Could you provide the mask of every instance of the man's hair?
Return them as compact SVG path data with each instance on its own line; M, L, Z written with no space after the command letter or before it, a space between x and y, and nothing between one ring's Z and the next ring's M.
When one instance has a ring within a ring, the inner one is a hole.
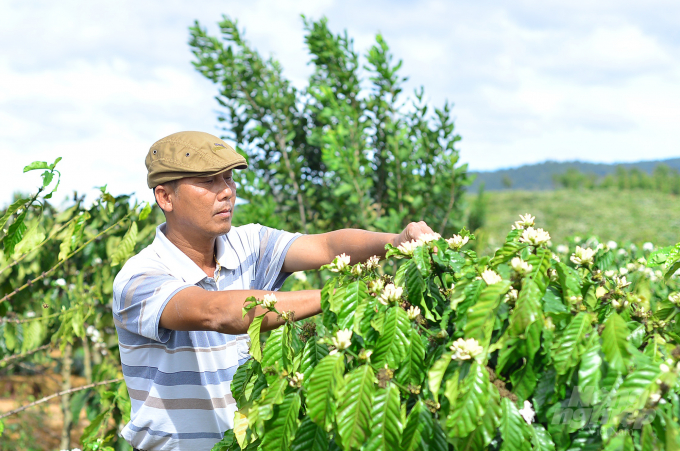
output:
M179 180L173 180L161 184L157 186L163 185L172 189L176 196L178 193ZM165 216L165 212L160 205L159 205L155 195L155 191L156 187L155 186L152 190L154 198L155 201L158 207L159 207L163 212Z

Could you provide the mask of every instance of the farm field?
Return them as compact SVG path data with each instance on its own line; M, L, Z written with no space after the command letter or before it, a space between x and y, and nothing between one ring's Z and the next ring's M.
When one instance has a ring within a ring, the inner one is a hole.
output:
M577 236L584 238L594 235L605 241L612 240L622 243L631 242L637 245L650 241L659 246L667 246L680 241L680 198L673 195L650 191L588 190L564 190L547 191L495 191L486 193L487 205L486 222L482 232L477 234L483 248L488 250L497 248L503 241L508 231L508 225L515 221L519 214L530 213L536 217L537 225L550 232L554 245L566 242L568 237ZM470 195L469 202L473 202L474 198Z

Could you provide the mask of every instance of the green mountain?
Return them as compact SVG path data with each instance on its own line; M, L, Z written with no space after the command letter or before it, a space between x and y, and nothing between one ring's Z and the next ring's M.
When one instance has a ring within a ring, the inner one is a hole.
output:
M532 190L536 191L551 190L555 188L553 177L558 174L562 174L572 167L583 173L591 173L601 177L614 172L619 165L627 169L637 168L648 173L652 172L657 165L663 164L680 171L680 157L672 159L613 164L591 163L577 161L565 162L547 161L543 163L522 166L515 168L502 169L494 171L481 171L477 172L471 171L470 174L476 175L476 179L469 189L470 192L476 192L480 184L484 183L485 189L491 191L497 191L510 189L515 190ZM508 181L510 186L507 186Z

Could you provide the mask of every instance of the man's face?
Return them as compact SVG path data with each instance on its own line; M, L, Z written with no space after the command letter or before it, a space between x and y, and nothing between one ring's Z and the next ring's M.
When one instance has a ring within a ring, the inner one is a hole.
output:
M177 188L172 198L172 207L171 218L173 225L195 234L213 237L225 234L230 230L236 197L236 186L232 176L232 171L228 170L218 175L210 177L196 177L184 178L178 181Z

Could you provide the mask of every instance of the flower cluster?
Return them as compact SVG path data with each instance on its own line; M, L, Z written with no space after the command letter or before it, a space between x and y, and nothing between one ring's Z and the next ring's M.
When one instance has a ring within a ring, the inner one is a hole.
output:
M532 227L527 227L523 232L520 238L520 242L529 244L534 246L538 246L547 243L550 239L549 233L540 228L536 229Z
M336 256L332 263L328 265L328 269L333 272L342 272L350 263L350 257L343 253L342 255Z
M522 275L529 273L533 269L532 265L526 262L519 257L514 257L510 263L511 267L517 274Z
M289 385L294 388L298 388L302 385L304 378L304 374L299 372L295 372L293 376L291 378L289 382Z
M418 239L406 242L401 243L397 248L403 256L412 256L416 248L430 242L441 238L441 235L437 233L430 233L426 234L423 234L418 237Z
M261 305L266 309L270 309L274 307L277 301L276 296L272 293L268 293L270 294L265 294Z
M371 281L368 286L369 290L376 294L380 294L386 285L382 279L374 279L376 280Z
M462 338L458 338L449 348L453 351L452 360L468 360L475 357L479 355L483 352L483 348L481 347L476 339L472 338L466 340Z
M469 237L467 236L464 237L458 234L454 235L450 238L445 241L448 243L449 248L453 249L454 250L459 250L469 241Z
M397 287L393 284L389 284L385 286L385 287L380 296L379 301L384 305L388 305L392 303L396 302L400 300L403 293L403 287Z
M411 306L407 311L408 318L413 321L414 320L419 316L421 312L418 306Z
M583 248L577 245L575 251L570 258L573 263L580 266L589 267L593 262L596 251L592 249L588 248Z
M481 277L487 284L487 285L491 285L502 282L502 277L494 271L490 269L486 269L486 270L482 272Z
M535 217L528 213L524 215L518 215L520 216L520 220L515 222L513 226L512 227L513 230L518 229L526 229L534 226L535 222Z
M680 292L674 292L670 294L669 294L668 298L670 302L671 302L676 305L680 306Z
M358 277L362 274L364 267L361 263L358 263L351 268L351 271L350 271L353 276Z
M366 265L366 269L368 270L372 270L376 269L379 265L380 258L376 255L374 255L367 260Z
M535 416L535 412L532 405L530 401L526 400L525 399L523 408L518 410L520 414L528 424L532 424L534 422Z
M86 333L90 338L93 344L95 350L97 350L103 355L107 355L108 353L107 347L102 338L100 331L90 324L86 329Z
M335 336L331 340L333 346L338 350L343 350L348 348L351 344L351 339L353 332L349 329L343 329L337 331Z

